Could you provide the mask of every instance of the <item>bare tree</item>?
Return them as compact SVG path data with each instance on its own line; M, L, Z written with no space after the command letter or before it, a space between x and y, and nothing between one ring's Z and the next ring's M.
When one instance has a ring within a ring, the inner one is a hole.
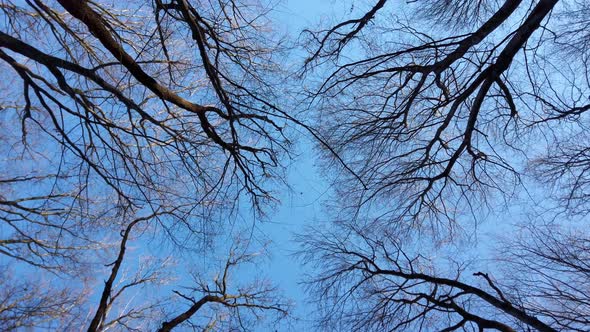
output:
M193 274L194 279L197 286L186 287L185 291L174 291L179 297L190 303L190 307L162 323L159 332L169 331L182 324L201 330L222 330L249 329L266 317L270 316L269 312L275 315L275 320L280 320L289 315L292 304L283 298L270 282L258 279L248 284L232 286L232 275L237 273L236 269L255 263L260 253L248 253L243 246L243 242L238 240L232 247L222 268L213 278L213 283L204 280L202 274ZM205 310L205 306L212 306L213 310Z
M523 182L522 175L529 161L539 158L543 149L566 140L565 136L583 128L584 111L588 110L588 69L585 65L586 51L575 50L576 39L587 40L586 32L568 30L571 25L583 26L584 18L563 17L569 13L579 14L588 10L587 2L580 1L415 1L404 5L391 1L376 1L365 14L317 32L308 32L310 53L306 67L307 73L315 69L322 73L316 88L310 91L311 104L321 110L317 113L322 132L328 143L354 172L344 172L335 180L343 198L351 208L380 205L384 216L401 227L421 225L435 228L434 234L452 226L455 219L486 205L490 197L506 197ZM575 53L564 66L562 59L570 51ZM566 40L571 48L562 47ZM332 160L331 154L326 152L325 157Z
M315 236L307 236L301 240L304 245L302 254L305 261L316 266L320 272L308 283L320 309L320 327L330 330L348 329L374 331L390 330L425 331L466 331L491 329L501 331L584 331L588 325L588 243L587 234L566 234L555 229L528 226L519 240L507 242L498 260L508 272L494 275L476 270L468 263L455 259L445 260L440 254L435 259L425 256L425 250L412 248L412 244L405 245L395 234L369 228L348 227L330 231L314 231Z
M167 217L174 217L174 211L157 211L149 215L133 219L122 232L115 261L109 264L111 268L103 287L98 305L92 308L93 313L87 331L105 331L113 327L117 327L137 331L156 328L160 320L165 320L157 330L162 331L169 331L181 325L202 329L207 325L211 329L224 329L229 327L240 330L246 330L260 323L270 316L276 314L276 322L288 317L291 305L270 282L255 276L251 283L243 285L245 278L235 281L232 275L234 271L253 263L261 253L247 253L249 243L237 239L232 243L229 253L225 256L221 271L208 271L204 273L192 273L191 277L197 286L184 287L184 291L173 290L174 296L170 294L152 296L146 295L150 290L154 290L154 285L170 285L174 279L171 270L176 268L168 262L173 256L162 261L140 262L139 267L132 277L124 277L125 260L129 244L133 233L137 233L143 224ZM179 314L173 314L171 318L166 318L171 309L175 307L172 303L180 301L191 301L191 306ZM138 301L129 300L128 294L142 294L142 299ZM205 276L214 274L213 283L204 281ZM143 292L136 292L140 286L148 289ZM214 317L200 316L203 311ZM204 319L208 319L205 326L199 325ZM214 306L204 310L204 306ZM200 298L194 299L197 294Z
M332 151L321 152L336 192L332 221L326 229L312 230L301 238L303 260L314 264L317 274L310 279L310 288L320 307L320 326L329 329L454 331L458 330L543 331L587 329L587 239L588 146L587 133L590 89L588 59L588 2L575 0L493 1L409 1L377 0L353 5L362 13L317 31L305 31L308 54L303 73L316 84L309 92L310 109L315 110L321 135L349 168L335 173ZM532 220L516 240L517 229L512 224L526 216ZM579 232L559 231L570 227L574 217L581 218ZM496 246L502 232L508 232L502 247ZM527 209L520 215L513 213L516 206ZM480 228L481 222L489 222L483 232ZM489 241L478 246L478 238Z
M64 9L51 7L39 1L29 1L26 8L6 1L2 8L8 20L2 38L2 48L13 54L3 53L2 58L23 85L20 96L8 98L6 112L21 110L22 136L26 139L26 122L39 122L35 116L47 118L48 122L37 124L65 148L67 152L83 163L90 173L106 184L125 201L145 199L151 188L164 185L152 174L159 174L173 181L172 170L183 171L183 179L206 189L202 196L215 196L216 189L233 181L251 193L254 200L269 198L267 193L258 183L260 176L270 176L277 163L276 153L285 147L279 124L281 114L271 102L274 97L265 76L277 72L271 61L275 49L261 43L259 20L264 18L251 12L258 7L213 2L199 14L188 2L154 3L154 8L145 8L140 5L127 9L105 8L90 2L59 2ZM31 39L44 31L56 34L50 42L54 49L44 50ZM193 37L199 51L195 56L184 38L185 33ZM167 44L183 41L172 53ZM206 104L195 103L180 95L192 96ZM24 30L26 24L33 26L39 31ZM134 10L138 16L125 16L129 10ZM36 67L32 70L18 60ZM203 165L202 159L207 160L211 167ZM50 91L54 91L61 95L58 99ZM112 171L116 167L120 168L119 174ZM79 82L88 85L80 89ZM104 153L118 151L111 155Z
M2 330L7 331L31 327L46 328L55 328L55 322L61 322L62 326L74 325L77 320L77 315L82 314L80 305L83 301L83 296L79 296L77 292L71 292L72 289L45 282L39 278L31 277L24 279L18 279L10 273L11 268L3 265L0 277L0 323Z
M202 258L212 253L198 250L208 237L223 232L224 222L244 201L258 213L275 200L271 188L283 178L282 156L288 153L290 142L284 125L292 118L278 107L282 70L279 65L283 52L280 37L274 33L267 14L273 7L260 1L155 1L105 2L85 1L1 0L0 5L0 87L0 135L2 139L0 167L0 252L2 262L25 274L29 272L61 278L53 293L27 286L28 294L11 292L7 303L17 303L23 299L56 297L54 309L32 312L16 318L5 326L38 326L47 320L56 326L59 315L67 316L73 309L90 312L88 320L75 323L95 331L113 328L142 329L160 324L167 299L137 303L132 300L137 292L149 293L173 277L165 257L151 257L148 263L128 264L142 254L130 254L126 248L131 239L145 251L154 243L165 243L184 253L200 254ZM90 286L101 297L93 304L86 295L75 305L67 306ZM253 289L266 295L267 287ZM95 283L105 275L105 284ZM240 305L249 303L247 296Z
M590 238L586 230L578 226L563 226L552 224L527 224L517 233L502 243L502 248L499 252L498 259L504 266L505 272L499 275L507 290L513 294L516 301L526 307L528 312L550 323L556 330L585 331L590 324L590 303L588 282L590 278L589 260L590 250Z

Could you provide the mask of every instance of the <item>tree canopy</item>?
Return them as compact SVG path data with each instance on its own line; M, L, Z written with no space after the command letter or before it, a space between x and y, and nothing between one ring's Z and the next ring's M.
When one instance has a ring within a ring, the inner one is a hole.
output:
M261 0L166 0L140 1L0 0L0 138L0 329L35 328L49 330L244 330L301 328L301 320L313 320L313 329L333 331L585 331L590 325L590 199L590 136L588 132L590 101L590 2L583 0L373 0L345 2L346 10L292 35L282 33L276 18L282 4ZM265 275L260 260L269 253L256 224L270 219L290 186L289 170L297 167L299 153L314 158L328 183L320 220L301 220L296 257L305 267L309 317L296 317L294 303Z

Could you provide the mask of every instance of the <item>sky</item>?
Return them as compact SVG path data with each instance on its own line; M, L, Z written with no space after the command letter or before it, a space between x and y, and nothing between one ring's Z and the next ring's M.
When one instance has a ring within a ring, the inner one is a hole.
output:
M280 198L281 203L276 213L270 213L266 221L256 224L256 231L263 237L271 241L269 249L271 256L264 269L269 277L295 304L294 312L295 320L291 322L293 329L301 331L312 331L312 324L309 318L312 308L304 291L304 286L300 283L304 277L303 266L293 255L297 247L293 237L307 226L322 222L321 204L329 189L329 184L322 177L314 161L312 142L303 138L298 142L298 155L289 167L288 174L288 182L291 186L291 190L283 192ZM335 10L334 1L328 0L303 0L299 1L290 0L280 3L275 13L277 25L289 34L291 38L296 39L304 26L317 25L320 20ZM297 66L301 59L296 58L293 65Z
M271 241L269 249L271 256L264 269L269 279L273 281L295 304L294 313L295 320L291 322L293 330L300 331L310 331L314 329L310 317L313 313L313 305L309 302L310 298L305 292L305 287L301 283L304 277L305 270L300 261L293 255L297 248L297 244L294 240L294 235L303 231L306 227L324 222L322 210L322 202L326 199L330 189L329 183L322 177L321 172L315 163L314 158L313 143L302 134L298 142L297 155L289 167L287 183L291 186L290 190L284 191L279 199L281 203L275 213L270 213L266 220L256 224L256 229L261 239L265 238ZM342 13L345 3L331 0L288 0L280 2L274 13L277 26L295 40L304 27L313 27L326 20L333 20L338 13ZM302 64L303 54L295 53L293 66Z

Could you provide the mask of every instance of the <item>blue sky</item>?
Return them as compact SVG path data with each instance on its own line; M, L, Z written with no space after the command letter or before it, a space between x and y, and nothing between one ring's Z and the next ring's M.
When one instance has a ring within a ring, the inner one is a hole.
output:
M302 231L305 226L322 221L321 212L321 202L329 188L327 182L323 180L318 169L314 166L312 142L301 140L298 143L299 156L293 161L288 172L288 182L291 186L291 190L285 192L280 196L281 204L275 214L271 212L266 220L256 226L263 242L265 237L271 241L269 249L271 256L266 268L269 278L290 298L295 302L295 319L293 327L297 330L311 330L311 322L305 319L310 312L311 308L303 287L299 283L304 277L301 264L293 255L297 245L293 239L294 234ZM321 16L329 12L332 7L332 1L314 1L310 0L296 1L284 1L278 8L278 13L277 23L293 38L297 38L303 26L317 24ZM294 59L296 66L302 59Z
M313 331L310 316L313 312L313 308L309 301L309 297L304 292L304 286L299 283L304 277L304 270L300 263L293 255L298 246L293 237L307 226L324 222L322 211L322 203L329 193L329 184L322 176L314 161L313 143L304 137L304 132L298 142L297 151L298 155L289 168L287 182L291 185L291 190L284 191L280 198L281 203L275 213L270 212L265 221L256 224L255 236L259 236L259 241L270 240L269 252L271 256L263 270L274 283L290 298L295 302L293 329L299 331ZM337 13L342 11L345 1L321 0L287 0L280 3L275 12L276 24L295 40L303 28L316 26L322 21L328 19L332 20ZM293 58L295 66L302 64L303 54L296 52Z

